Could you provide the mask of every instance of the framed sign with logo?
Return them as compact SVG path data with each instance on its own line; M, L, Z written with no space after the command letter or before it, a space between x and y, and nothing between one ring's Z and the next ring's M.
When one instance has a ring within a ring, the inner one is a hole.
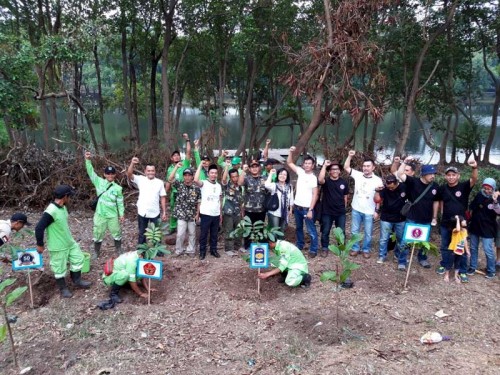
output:
M425 225L413 223L407 223L405 224L403 240L408 243L417 242L426 242L429 240L431 229L431 225Z
M27 269L35 269L43 267L43 259L42 255L38 253L36 249L32 248L28 249L19 251L18 250L16 256L18 257L12 261L12 270L17 271Z
M261 268L269 268L269 245L266 243L252 243L250 249L250 268L254 269Z
M141 278L146 278L150 279L161 280L163 275L162 276L162 271L163 263L160 261L151 260L143 259L137 259L137 276Z

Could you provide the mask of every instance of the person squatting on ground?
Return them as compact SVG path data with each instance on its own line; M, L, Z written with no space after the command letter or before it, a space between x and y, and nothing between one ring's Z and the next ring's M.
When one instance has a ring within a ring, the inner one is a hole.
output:
M279 205L276 210L267 212L268 224L272 227L279 227L283 235L278 239L283 239L284 237L285 229L289 223L289 219L293 212L294 201L293 196L293 189L290 183L290 177L288 171L284 168L282 168L277 171L273 168L269 172L267 179L265 183L265 187L271 195L277 194ZM277 182L272 182L276 180L277 175Z
M408 156L400 166L397 173L399 180L405 183L408 201L413 203L406 216L406 223L415 223L423 225L430 225L435 226L437 223L437 216L439 205L438 188L440 187L434 182L436 171L433 165L422 165L419 178L405 174L406 164L414 162L412 158ZM420 265L425 268L432 268L427 259L427 255L422 248L418 252L417 258Z
M374 161L370 159L364 159L362 166L362 172L351 168L351 158L357 153L353 150L350 150L347 158L344 164L344 169L354 180L354 192L351 204L352 209L351 224L351 235L358 234L363 223L364 228L364 233L361 249L359 243L354 244L350 253L351 256L356 256L361 250L364 258L370 258L372 234L373 228L373 221L378 218L378 206L373 199L375 194L375 189L383 185L382 179L373 173L375 169Z
M469 246L467 240L467 224L464 218L456 214L455 219L455 225L452 231L451 239L447 251L442 254L443 259L442 263L445 269L444 276L444 281L449 282L449 274L452 267L455 270L454 277L455 282L460 283L461 279L459 273L464 257L470 256ZM451 225L451 220L447 222Z
M404 271L406 269L407 255L407 249L403 241L405 222L405 217L400 213L405 203L406 199L406 193L404 184L400 184L395 176L391 174L385 178L385 185L376 189L374 199L375 203L380 205L380 230L379 251L377 263L381 264L386 261L388 248L389 239L392 233L395 232L397 244L395 250L395 255L398 261L398 270Z
M93 219L93 229L94 255L97 259L100 255L101 247L107 228L114 240L115 248L118 254L122 254L122 232L120 224L124 223L124 200L121 186L115 182L116 174L116 169L112 166L107 166L104 170L104 178L99 177L95 172L91 160L92 154L88 150L85 154L85 166L89 177L96 190L98 198L97 205Z
M69 226L67 206L74 192L70 186L66 185L58 185L54 191L54 200L49 204L35 228L35 233L38 253L42 254L45 248L44 241L44 233L47 229L47 248L49 252L51 269L54 274L57 285L63 298L71 298L72 294L67 287L65 279L68 260L70 264L70 272L71 278L75 286L82 289L88 289L92 283L81 279L81 271L84 261L84 255L79 245L72 237Z
M277 268L267 272L260 273L258 277L264 280L275 275L280 274L280 281L291 287L294 287L302 285L309 288L311 281L311 277L308 271L308 266L307 261L299 248L287 241L283 240L279 240L276 242L269 241L269 246L279 257L279 264Z
M0 220L0 247L10 241L12 231L19 232L25 225L30 227L31 223L29 223L26 215L22 213L16 213L11 216L10 220Z
M292 146L289 151L287 159L287 164L290 169L297 174L296 191L294 201L294 213L296 224L296 229L297 245L300 250L303 250L305 244L304 239L304 233L303 226L305 221L306 226L311 242L309 250L309 257L313 258L317 256L318 248L318 236L314 220L314 207L319 197L318 180L314 173L315 159L308 155L304 156L302 167L298 167L293 161L293 157L296 147Z
M182 136L186 143L186 156L184 160L181 160L181 156L178 150L173 151L170 158L171 163L167 170L166 177L167 181L175 167L177 171L175 175L175 179L181 182L183 181L183 173L184 169L189 168L191 161L191 144L189 139L188 134L184 133ZM170 213L174 212L174 209L177 193L176 189L172 187L169 196L169 203ZM166 233L167 235L171 234L176 231L177 227L177 219L172 215L170 215L169 222L169 227ZM176 167L179 162L182 162L182 167Z
M438 196L440 201L442 214L440 230L441 238L441 260L447 251L451 240L452 229L454 225L454 219L457 215L465 218L465 213L468 206L468 201L470 193L478 178L477 164L475 160L469 160L468 164L472 167L472 173L470 179L465 181L460 182L460 173L456 167L446 167L445 174L446 183L440 186L438 192ZM465 283L469 281L467 274L467 258L463 256L460 266L459 274L461 281ZM443 272L444 263L442 259L440 265L436 271L439 275Z
M222 221L221 206L221 201L222 191L221 186L217 181L218 167L214 164L210 165L208 169L208 179L204 181L200 181L200 177L202 165L200 164L194 177L194 183L201 188L201 202L199 210L200 214L200 252L199 256L200 260L205 259L206 255L207 242L210 234L210 254L218 259L220 256L217 250L218 234L219 225Z
M243 188L238 185L239 174L237 169L231 167L232 165L231 160L226 160L222 180L223 204L222 202L223 224L223 229L225 242L224 247L225 253L231 256L236 254L234 252L241 248L241 237L233 238L230 237L230 233L235 230L241 220L243 211Z
M499 192L495 191L496 187L496 183L494 179L490 178L486 178L483 182L481 190L477 194L472 201L469 207L471 211L471 220L469 226L470 252L471 252L469 267L467 271L467 275L473 275L478 267L478 251L480 239L482 242L483 248L486 258L486 278L492 279L496 276L495 257L495 237L497 232L496 223L497 214L500 214L500 206L498 203Z
M141 298L148 299L148 286L144 279L138 279L136 275L137 273L137 262L139 258L143 258L143 253L139 251L131 251L122 254L114 260L112 273L107 277L104 273L102 276L104 284L108 286L111 286L110 297L113 303L121 303L122 301L119 294L121 288L128 283L133 291ZM144 293L139 286L138 281L141 281L142 285L146 290ZM150 291L155 291L152 287Z
M346 180L340 177L341 171L341 165L337 162L332 162L329 160L325 160L318 177L318 181L321 186L322 191L320 224L321 222L321 256L324 257L328 256L329 251L328 249L331 229L334 223L336 228L341 228L345 236L346 208L349 192L349 186ZM328 177L325 176L328 172Z
M249 166L245 164L239 176L238 185L244 187L244 214L249 217L252 223L259 221L259 220L265 222L266 212L264 205L265 195L266 194L265 183L266 179L262 176L260 171L261 167L257 160L251 160ZM250 238L244 238L244 249L248 251L250 244Z
M174 208L170 215L177 219L177 229L175 251L175 255L180 256L185 252L190 256L194 257L195 253L196 233L196 222L199 218L199 208L201 200L201 193L199 187L194 184L193 170L189 168L183 169L183 183L175 178L177 170L183 167L183 163L179 162L169 175L166 187L167 194L171 187L176 189L177 196ZM188 231L188 247L184 248L186 233Z
M145 176L133 174L134 168L139 162L139 158L133 157L127 171L127 178L136 185L139 191L139 195L137 203L138 217L138 243L142 244L146 242L146 238L144 234L147 227L150 222L157 224L160 218L160 203L161 205L161 221L167 221L166 206L166 193L163 181L155 177L156 175L156 167L152 164L146 164L144 172Z

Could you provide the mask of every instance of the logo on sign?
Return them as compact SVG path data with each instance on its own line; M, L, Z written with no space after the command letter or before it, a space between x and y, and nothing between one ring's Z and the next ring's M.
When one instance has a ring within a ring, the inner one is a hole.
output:
M413 229L411 233L413 238L417 239L421 237L422 235L422 230L418 228L414 228L416 229Z

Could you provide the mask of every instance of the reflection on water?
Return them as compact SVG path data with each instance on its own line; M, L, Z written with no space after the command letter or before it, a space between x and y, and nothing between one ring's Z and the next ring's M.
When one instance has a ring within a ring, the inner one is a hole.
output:
M378 132L376 140L376 148L379 152L379 162L391 157L396 143L396 135L402 124L402 112L395 111L387 114L383 122L378 125ZM105 121L108 141L112 150L122 150L128 148L128 143L123 141L129 134L129 128L127 116L123 114L110 112L105 114ZM421 131L417 124L412 124L410 135L405 150L407 154L419 157L425 162L434 163L439 162L439 155L425 144ZM197 139L209 125L209 119L200 114L198 110L191 108L184 108L181 115L180 133L188 133L191 139ZM223 118L224 134L222 148L234 149L238 146L241 139L241 131L238 114L234 108L228 108L227 115ZM272 148L287 148L296 142L299 132L299 126L280 126L272 129L268 137L272 139ZM352 124L348 116L342 116L340 123L340 128L338 129L339 142L334 142L338 130L329 124L326 128L327 139L330 145L340 144L351 134ZM490 158L493 163L500 164L500 132L497 131ZM147 120L140 119L140 134L142 142L146 141L149 133ZM362 149L363 130L361 125L357 132L356 141L356 149ZM42 132L38 130L34 135L38 144L42 142ZM325 134L325 129L322 125L313 138L313 142L317 136ZM436 133L434 142L439 145L442 139L442 135ZM95 126L96 135L99 142L101 137L98 125ZM482 116L483 121L488 125L491 121L491 117ZM65 122L65 116L61 114L60 123ZM462 152L459 156L459 161L463 161L464 155ZM162 128L159 124L158 133L162 135ZM367 132L371 135L371 126Z

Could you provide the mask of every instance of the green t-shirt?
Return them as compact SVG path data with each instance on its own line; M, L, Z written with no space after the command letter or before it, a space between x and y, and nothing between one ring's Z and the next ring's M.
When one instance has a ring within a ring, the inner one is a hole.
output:
M65 250L71 247L76 243L71 234L68 221L68 212L65 206L59 206L52 201L44 212L48 213L54 220L47 228L47 249L52 252Z
M94 170L90 160L86 160L85 163L87 172L92 182L96 189L96 193L100 197L97 204L96 213L105 218L122 217L124 216L124 202L122 190L122 187L115 182L112 182L109 188L110 183L104 178L99 177Z

